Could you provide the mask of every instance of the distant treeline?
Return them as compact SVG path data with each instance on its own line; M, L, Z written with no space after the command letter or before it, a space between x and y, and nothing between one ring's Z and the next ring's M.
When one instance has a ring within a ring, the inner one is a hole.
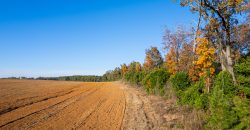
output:
M0 78L1 79L27 79L34 80L36 78L30 77L7 77L5 78Z
M35 79L40 80L54 80L69 81L78 81L93 82L99 82L103 81L103 80L102 76L89 75L85 76L78 75L74 76L68 76L52 77L39 77Z
M92 82L101 82L110 81L114 81L121 78L120 70L114 69L116 70L111 71L107 71L104 75L100 76L92 75L80 75L68 76L52 77L40 77L36 78L30 77L13 77L1 78L4 79L21 79L38 80L52 80L69 81L75 81Z

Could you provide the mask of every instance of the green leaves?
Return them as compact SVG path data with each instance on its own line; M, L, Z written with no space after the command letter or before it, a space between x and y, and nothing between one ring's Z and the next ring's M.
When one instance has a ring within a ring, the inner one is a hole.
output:
M164 87L166 84L167 80L168 80L170 75L167 71L166 69L162 68L160 69L156 69L151 72L147 75L146 76L143 80L142 82L143 82L144 87L148 94L153 94L164 95L165 90Z
M170 80L171 83L173 88L177 91L182 90L180 91L185 90L188 86L189 88L190 82L190 81L187 73L183 72L178 72L178 73L171 77Z

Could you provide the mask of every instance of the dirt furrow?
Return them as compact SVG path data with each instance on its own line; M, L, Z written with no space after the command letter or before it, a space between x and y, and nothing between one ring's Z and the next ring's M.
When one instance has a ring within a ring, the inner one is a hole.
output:
M114 88L109 88L105 90L106 91L110 91L110 93L106 93L103 98L104 98L105 102L102 103L99 107L95 109L91 115L84 120L84 124L78 129L119 129L121 125L121 123L123 116L123 109L125 106L125 104L121 104L120 101L120 100L124 100L124 98L122 94L122 91L118 91L117 90L119 90L119 86L117 86L116 90L117 91L112 91L108 90L108 89L112 89Z
M118 82L103 82L99 83L83 82L72 82L50 81L15 80L0 80L0 130L19 129L35 129L33 130L42 129L54 129L58 130L67 129L82 129L86 130L90 129L105 130L117 130L121 129L128 130L133 130L162 129L161 124L162 121L159 114L155 110L147 95L142 92Z
M55 98L69 94L73 92L73 90L69 90L71 91L66 91L65 93L65 91L58 94L57 93L50 96L44 97L37 97L39 96L31 97L27 98L18 100L17 99L16 104L12 105L7 108L4 108L0 109L0 115L10 112L17 109L31 105L37 103L48 100L54 98ZM37 98L36 100L32 100L35 98ZM4 105L6 104L2 104L0 105Z
M20 108L12 112L7 113L2 115L0 115L0 128L4 127L5 126L15 122L23 119L34 114L36 114L43 111L47 109L53 108L53 107L63 103L66 102L66 101L78 96L78 95L82 93L83 92L79 91L78 91L74 93L70 93L67 95L61 96L57 98L53 98L49 100L47 100L40 102L36 103L32 105ZM83 91L86 92L90 90L88 90ZM17 113L21 113L19 114L17 116Z

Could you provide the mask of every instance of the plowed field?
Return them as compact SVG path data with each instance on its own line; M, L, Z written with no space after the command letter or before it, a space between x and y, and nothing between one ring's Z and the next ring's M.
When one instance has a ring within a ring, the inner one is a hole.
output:
M5 80L0 80L0 129L120 129L123 120L125 109L125 105L126 103L123 91L118 87L116 83L91 83L73 82L51 81Z
M131 87L118 82L102 82L98 83L84 82L49 81L29 80L0 80L0 130L32 129L47 130L67 130L72 129L93 130L120 130L118 129L127 130L163 130L167 129L165 120L162 118L163 113L161 111L168 107L161 105L165 103L159 99L151 101L152 98L138 88Z

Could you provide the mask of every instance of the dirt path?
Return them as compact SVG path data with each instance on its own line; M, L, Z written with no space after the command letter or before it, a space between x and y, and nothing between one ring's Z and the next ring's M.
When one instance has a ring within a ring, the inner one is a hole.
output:
M125 92L126 98L126 108L123 122L122 129L127 130L152 130L150 129L159 130L166 130L166 127L164 127L164 122L165 120L163 119L161 114L157 112L156 111L154 106L151 105L153 104L152 102L146 94L145 92L141 91L141 89L134 88L126 85L123 85L122 88Z
M138 89L127 86L118 82L94 83L73 82L51 81L40 81L18 80L0 80L0 129L45 129L82 129L86 130L90 129L109 130L117 130L121 129L126 130L142 130L157 129L155 130L165 129L164 124L164 119L162 114L160 111L163 109L160 105L164 102L159 102L159 99L153 100L146 95L146 93Z

